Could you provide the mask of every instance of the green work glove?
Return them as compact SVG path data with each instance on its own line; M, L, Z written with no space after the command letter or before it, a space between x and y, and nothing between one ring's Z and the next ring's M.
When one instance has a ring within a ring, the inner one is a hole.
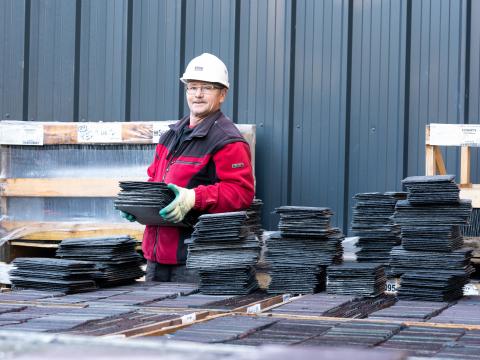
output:
M192 209L195 203L195 191L192 189L188 189L177 186L173 184L168 184L167 187L175 193L175 199L167 206L160 210L159 214L166 220L170 222L177 223L182 221L187 213Z
M123 211L120 211L122 217L126 219L131 222L135 222L136 221L136 217L134 215L127 213Z

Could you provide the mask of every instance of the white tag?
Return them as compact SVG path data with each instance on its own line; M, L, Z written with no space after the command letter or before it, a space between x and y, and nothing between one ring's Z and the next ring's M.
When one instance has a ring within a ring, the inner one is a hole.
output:
M27 122L14 121L16 122L2 122L0 125L0 144L11 145L35 145L39 146L43 145L44 137L44 129L43 124L38 124L31 122L27 123Z
M465 296L472 295L478 295L480 294L479 290L474 284L470 283L468 284L466 284L463 288L463 293Z
M463 146L461 145L470 146L480 146L480 125L462 124L430 124L430 145L442 145Z
M193 323L196 319L196 313L193 313L182 316L181 319L182 325Z
M154 123L152 129L152 143L157 144L159 143L159 140L161 136L162 135L169 130L169 128L168 124L167 124L159 122L158 123Z
M385 293L388 294L396 294L398 290L400 283L399 277L394 279L389 279L386 281L385 288Z
M286 302L290 300L291 296L291 294L283 294L282 298L282 302Z
M117 123L81 123L77 125L77 139L78 143L113 143L122 141L122 137L121 124Z
M256 314L261 312L261 304L259 303L248 307L246 313L249 314Z

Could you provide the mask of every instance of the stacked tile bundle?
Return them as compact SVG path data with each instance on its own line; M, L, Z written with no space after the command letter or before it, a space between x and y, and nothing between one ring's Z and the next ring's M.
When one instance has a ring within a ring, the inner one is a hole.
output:
M407 199L397 202L393 221L401 226L402 246L392 249L390 263L392 274L401 275L401 286L398 292L398 297L403 300L448 301L453 301L463 296L462 288L469 281L469 276L473 271L470 261L472 254L472 249L462 248L463 242L459 227L467 223L472 210L470 200L460 200L458 188L454 181L455 177L451 175L440 176L420 176L408 177L402 181L408 192Z
M267 241L265 259L268 265L271 281L267 292L275 294L287 292L297 294L313 293L324 289L326 277L325 267L332 264L338 264L342 262L343 252L342 241L345 237L339 229L330 226L330 219L333 213L329 208L321 207L311 207L281 206L274 211L280 215L279 232L273 234Z
M13 262L14 268L9 272L13 288L29 288L48 291L58 291L62 293L73 293L93 290L97 288L92 276L96 271L93 263L81 261L46 258L16 258Z
M375 297L382 294L385 290L386 278L384 268L382 264L372 263L347 262L340 265L329 266L327 272L328 278L327 289L327 293L331 294L354 295L364 297Z
M99 286L112 286L132 282L144 275L143 271L140 267L143 260L141 256L135 251L136 241L128 235L120 235L116 236L91 238L79 238L65 239L60 243L56 255L64 259L86 261L94 263L97 271L95 274L95 280Z
M188 242L187 268L198 270L200 281L200 292L213 295L238 295L247 294L258 288L254 267L259 257L261 247L258 238L252 233L247 225L247 215L246 211L236 212L200 215L191 238Z
M394 224L392 217L394 213L396 204L398 200L404 200L407 194L402 192L390 192L380 193L377 192L373 193L360 193L354 196L356 204L353 210L352 231L353 235L359 237L357 246L360 250L356 253L358 262L370 262L388 265L390 256L390 252L394 246L400 245L401 241L399 225Z
M250 207L246 211L248 219L247 218L246 225L251 229L249 230L257 236L259 240L262 240L263 232L261 221L261 213L263 205L263 201L260 199L254 198Z

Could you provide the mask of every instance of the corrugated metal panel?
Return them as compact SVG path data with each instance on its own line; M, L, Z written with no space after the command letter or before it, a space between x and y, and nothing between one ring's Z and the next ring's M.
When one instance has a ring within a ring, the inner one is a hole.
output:
M430 123L464 123L465 81L466 11L466 1L430 0L412 1L411 57L409 127L408 158L408 175L419 175L425 173L425 124ZM447 172L458 173L459 154L457 149L449 149L444 157L447 168Z
M240 11L239 77L238 82L238 115L237 119L239 123L253 123L257 125L256 167L257 189L257 194L265 203L263 217L266 228L275 229L278 221L271 213L275 207L286 204L288 189L287 185L289 176L288 161L289 143L288 139L289 127L288 123L289 105L290 70L291 34L291 1L259 0L257 1L242 1Z
M36 0L31 2L30 54L28 114L28 120L49 121L73 121L74 72L75 38L75 0Z
M0 2L0 119L9 119L22 120L23 112L23 71L24 49L25 9L25 1L19 0L4 0Z
M352 66L351 95L349 180L349 203L348 210L351 210L353 195L360 192L400 190L403 173L403 162L405 71L406 33L406 3L393 0L364 0L354 2L353 13L352 46Z
M228 96L222 107L223 112L229 117L233 118L233 97L236 95L233 90L233 83L237 80L233 78L234 73L235 41L235 1L213 0L187 0L186 4L185 45L185 66L194 57L206 52L212 53L220 58L226 65L229 72L229 76L231 85ZM188 112L188 108L185 104L185 111Z
M471 24L470 43L466 46L469 46L470 54L469 78L468 119L469 124L480 124L480 22L476 19L480 19L480 1L472 1L471 6ZM480 148L472 148L472 158L471 179L473 183L480 183L480 155L479 157Z
M81 4L81 22L79 94L79 121L121 121L125 119L125 100L127 29L127 0L102 1L83 0Z
M295 86L294 96L292 162L292 179L291 204L315 206L329 206L337 213L334 222L341 225L343 220L343 203L344 199L346 102L348 13L348 1L332 0L319 2L313 0L298 2L296 26Z
M179 110L179 78L181 71L180 53L182 45L180 41L181 21L181 2L166 0L144 0L133 2L132 58L131 120L160 120L177 119Z

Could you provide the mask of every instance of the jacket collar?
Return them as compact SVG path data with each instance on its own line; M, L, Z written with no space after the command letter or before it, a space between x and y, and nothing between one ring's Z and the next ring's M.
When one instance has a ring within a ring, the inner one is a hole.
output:
M219 110L216 112L211 114L204 119L201 123L194 127L193 131L191 133L187 138L188 139L195 137L205 137L208 133L210 129L220 117L224 116L222 112ZM169 125L169 128L176 133L180 131L184 126L188 126L189 121L190 117L187 115L174 124Z

